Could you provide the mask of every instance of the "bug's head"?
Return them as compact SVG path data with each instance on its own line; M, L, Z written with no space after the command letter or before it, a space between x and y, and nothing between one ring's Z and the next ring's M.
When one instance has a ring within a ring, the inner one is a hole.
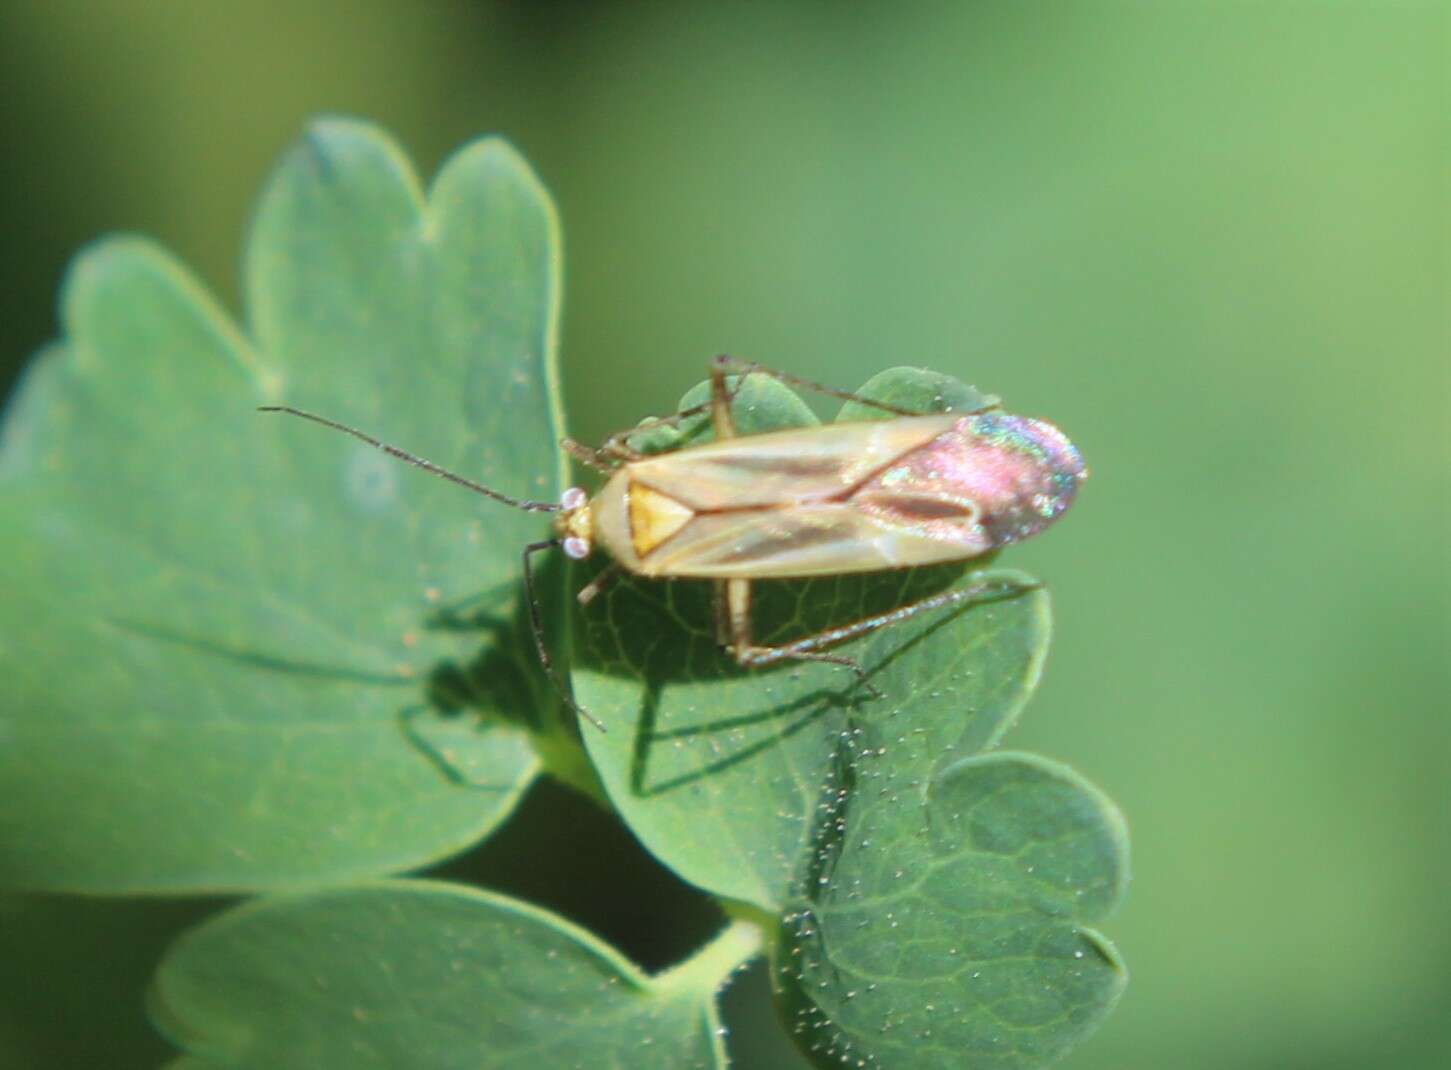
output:
M593 549L593 520L588 494L581 487L570 487L562 493L553 525L566 555L577 560L589 557Z

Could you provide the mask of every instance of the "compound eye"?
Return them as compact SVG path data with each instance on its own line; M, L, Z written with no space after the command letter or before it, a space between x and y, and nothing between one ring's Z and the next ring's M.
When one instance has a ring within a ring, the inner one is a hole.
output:
M570 536L563 540L562 547L565 554L572 559L581 560L590 556L591 548L589 541L577 536Z
M582 487L570 487L563 492L560 499L560 506L562 510L571 511L582 507L588 502L588 496Z

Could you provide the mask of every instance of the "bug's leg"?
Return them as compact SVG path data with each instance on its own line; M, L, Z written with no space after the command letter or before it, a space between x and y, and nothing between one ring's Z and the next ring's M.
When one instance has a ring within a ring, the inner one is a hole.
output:
M748 361L722 354L713 359L712 366L713 376L723 376L728 373L742 375L757 373L772 377L790 386L814 391L844 400L855 401L895 415L921 415L919 413L869 399L853 392L812 381L752 361Z
M727 580L714 580L713 585L713 593L712 604L716 642L719 647L729 650L733 649L733 641L734 637L731 626L731 620L727 604Z
M960 588L933 595L885 613L869 617L778 646L751 648L752 664L767 664L775 660L794 659L813 655L825 648L866 634L886 626L902 622L921 613L977 600L988 594L999 594L1005 597L1040 589L1040 583L1006 585L1000 580L985 580Z
M569 438L562 439L560 446L572 457L581 463L603 473L613 473L621 464L643 459L647 455L633 448L630 444L631 437L659 426L675 427L687 419L709 412L718 438L735 437L734 423L729 411L744 379L744 374L731 386L724 371L712 372L710 400L611 434L597 447L588 446Z
M741 650L755 647L752 640L752 624L750 615L751 581L747 579L729 579L718 581L723 603L722 610L723 620L731 647L738 657Z
M602 447L590 447L569 438L560 439L560 446L569 456L586 466L602 473L612 473L621 463L621 458L612 455Z
M556 548L561 544L559 539L549 539L527 545L522 553L522 564L531 628L535 642L537 655L544 672L567 707L601 731L606 731L605 725L574 700L565 681L554 665L545 640L541 610L536 593L531 559L533 554L542 550Z
M776 379L791 386L817 392L844 400L854 401L894 415L907 416L924 415L918 411L905 409L868 398L857 393L815 382L751 361L747 361L725 355L715 357L712 363L713 375L759 373ZM964 416L1001 408L997 402L971 410L961 410Z
M711 392L710 408L716 439L721 440L738 437L731 409L735 394L744 380L745 372L738 378L736 388L732 389L728 383L726 366L718 359L712 363L710 394Z
M686 419L705 413L711 407L708 402L680 410L668 416L653 418L635 426L609 435L599 449L603 453L610 455L624 461L640 459L646 455L629 446L629 440L635 435L662 426L675 427Z
M634 436L660 426L676 426L686 419L697 416L712 410L713 402L705 402L676 412L670 415L651 419L641 424L610 434L599 447L590 447L568 438L561 440L561 447L571 456L588 466L605 473L613 472L623 463L643 459L646 455L630 446L629 441Z
M799 644L780 646L757 646L753 643L750 616L750 579L732 579L718 582L717 627L726 629L725 644L742 667L757 667L784 660L828 662L848 668L855 674L861 686L875 699L882 695L869 681L867 672L860 663L846 656L808 648L795 649Z
M617 577L621 570L617 562L611 562L585 586L581 588L576 597L578 602L581 606L587 605L596 597Z

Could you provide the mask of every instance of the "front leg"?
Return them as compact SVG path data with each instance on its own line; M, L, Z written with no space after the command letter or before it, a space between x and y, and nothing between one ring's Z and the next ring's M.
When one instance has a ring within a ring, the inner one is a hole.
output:
M709 412L714 416L720 403L720 397L725 399L727 421L729 421L729 407L739 390L739 382L733 388L726 384L722 375L719 385L712 379L712 400L689 407L667 416L650 419L633 427L612 433L597 447L588 446L569 438L562 439L560 445L572 458L589 467L604 473L611 473L625 463L644 459L647 455L631 447L630 440L634 436L661 426L675 427L685 420ZM720 435L718 418L715 422L718 437L733 437L735 431L725 435Z
M560 446L570 457L587 467L603 473L611 473L625 460L631 459L620 457L605 447L590 447L566 437L560 440Z

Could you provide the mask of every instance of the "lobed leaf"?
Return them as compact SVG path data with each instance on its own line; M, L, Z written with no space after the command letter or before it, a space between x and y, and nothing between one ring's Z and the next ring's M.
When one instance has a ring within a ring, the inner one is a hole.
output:
M34 366L3 425L0 471L0 667L10 684L0 709L8 749L0 771L0 881L19 887L99 891L253 889L354 878L421 864L480 836L504 817L543 761L586 782L519 621L517 548L540 531L539 519L480 502L349 440L251 410L280 401L322 411L521 497L554 498L563 482L553 352L558 285L557 230L548 199L520 159L499 142L478 142L446 165L426 200L395 147L360 123L318 124L274 175L255 225L246 266L251 340L241 336L172 259L138 239L112 239L80 258L65 288L65 338ZM1113 806L1070 771L1032 756L989 754L1034 689L1049 636L1047 595L1021 574L951 567L757 587L757 637L772 644L901 605L959 582L983 585L987 597L862 637L850 647L885 698L871 702L849 673L816 663L745 673L717 649L706 584L621 580L580 615L573 639L577 695L613 729L584 737L606 791L637 836L690 881L775 916L774 974L782 1009L818 1065L1039 1066L1091 1029L1116 999L1125 978L1113 946L1089 927L1116 904L1126 880L1126 838ZM156 978L156 1016L188 1052L175 1066L411 1065L720 1066L713 991L752 946L739 922L690 963L651 980L563 920L500 897L422 882L395 882L285 897L235 909L182 938ZM977 408L996 401L937 373L892 368L863 388L868 397L917 412ZM742 433L812 424L810 409L776 381L748 376L732 406ZM633 432L635 449L675 449L710 437L708 417ZM837 419L877 418L882 410L849 401ZM544 568L543 590L557 601L559 569Z
M997 405L1001 401L995 396L984 393L948 375L926 369L898 367L884 370L871 378L858 392L861 396L913 413L968 412ZM881 409L854 400L845 402L837 417L837 421L851 421L881 419L885 415Z
M799 664L746 672L715 646L707 583L620 582L581 615L575 675L577 694L612 731L584 736L610 798L643 842L688 879L721 896L750 903L782 919L773 958L780 1006L804 1051L821 1065L1034 1067L1055 1057L1097 1024L1123 989L1124 971L1111 944L1084 926L1116 904L1126 877L1126 837L1113 806L1066 769L1028 756L983 755L1008 730L1037 683L1050 632L1047 594L1022 573L949 567L889 574L755 585L755 618L764 642L780 642L910 602L955 582L988 587L984 598L879 630L842 648L865 667L883 698L869 701L851 675L831 666ZM893 368L862 388L867 397L901 407L977 409L996 400L934 373ZM882 411L850 401L843 414L854 419ZM790 427L792 407L780 400L771 408Z
M672 972L651 980L586 932L544 911L502 896L436 882L400 881L266 900L235 909L185 935L169 952L155 979L150 1006L157 1025L191 1055L178 1066L281 1070L336 1066L460 1068L530 1066L592 1070L715 1070L725 1062L713 997L719 978L713 971ZM741 935L729 929L720 939L732 945Z
M932 1069L956 1065L1002 1070L1040 1066L1055 1059L1096 1027L1123 991L1127 975L1115 947L1088 925L1106 915L1120 900L1126 881L1126 832L1114 806L1070 769L1031 755L998 753L963 759L929 780L920 807L902 806L880 793L859 790L846 795L823 828L821 875L785 913L774 972L783 1013L800 1044L816 1064Z
M246 271L249 335L240 334L185 270L155 246L136 238L108 238L78 257L63 290L64 339L34 364L7 415L0 457L0 609L0 724L7 748L0 769L0 885L105 892L259 888L370 875L418 865L471 843L503 818L539 767L529 740L554 702L509 623L517 610L518 548L542 523L410 469L360 443L293 419L255 413L258 404L288 402L353 424L516 495L553 498L562 484L553 342L558 300L558 235L552 205L525 163L499 140L477 141L447 163L425 199L401 154L378 130L353 121L318 122L284 158L267 187L249 242ZM405 712L426 710L439 678L461 680L482 720L462 733L432 714L403 723ZM468 768L474 790L461 790L405 728ZM479 604L460 628L442 610L474 595Z
M835 666L801 663L745 672L716 643L708 582L620 580L581 614L575 665L576 695L613 730L584 736L611 799L644 842L689 880L721 895L770 910L780 908L803 877L823 792L833 790L839 767L861 724L870 723L932 747L944 763L995 742L1016 715L1037 679L1048 635L1046 594L1020 588L1031 580L1017 573L978 573L973 582L991 576L1010 597L929 614L874 633L844 648L867 668L883 699L870 702L850 674ZM925 597L964 576L959 566L802 582L766 581L755 586L755 620L762 642L780 642ZM754 432L800 425L811 417L796 395L777 382L753 375L746 382L757 383L748 408L737 398L738 423ZM939 396L941 378L904 369L888 375L900 391L902 374ZM685 408L707 395L699 386L681 400Z

